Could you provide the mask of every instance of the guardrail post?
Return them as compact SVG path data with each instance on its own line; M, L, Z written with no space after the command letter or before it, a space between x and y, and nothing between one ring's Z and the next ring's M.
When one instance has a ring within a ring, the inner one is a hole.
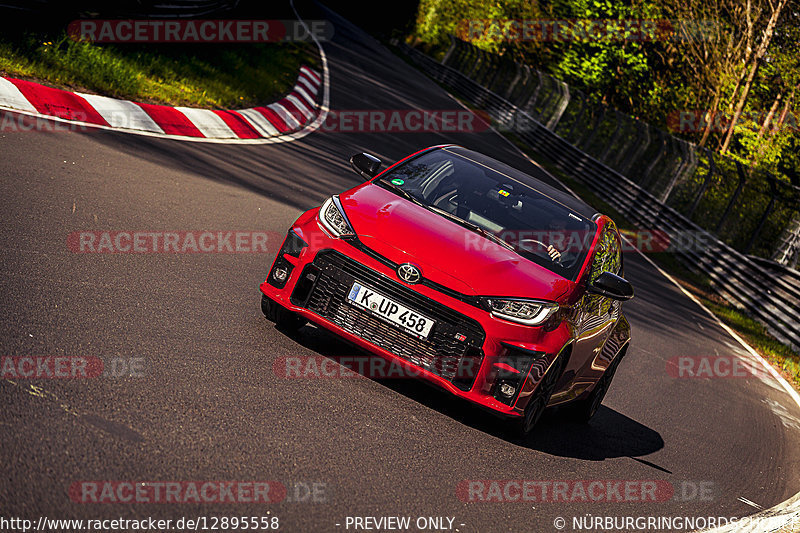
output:
M683 165L684 157L682 152L682 148L678 139L672 135L665 133L667 141L669 158L665 165L664 165L656 183L651 188L651 193L661 200L664 190L666 190L671 186L672 180L675 175Z
M467 52L464 48L464 44L460 40L453 37L456 48L452 55L450 59L450 64L447 66L460 72L461 72L461 65L464 61L464 57Z
M523 71L518 63L514 61L514 65L516 69L516 74L512 81L506 90L504 96L507 100L512 101L511 97L517 84L520 80L522 76Z
M556 95L560 94L558 83L554 78L546 74L543 74L545 93L541 103L541 110L537 115L540 122L545 123L547 120L547 112L550 107L553 100L559 97Z
M683 174L691 162L691 158L687 142L674 136L670 136L677 144L680 150L680 159L665 188L658 197L661 202L665 202L675 185L677 181Z
M536 86L532 94L527 100L522 107L523 109L533 116L536 115L534 108L536 104L540 90L543 84L543 76L540 70L536 70L537 77L538 81Z
M521 65L522 70L523 74L523 78L519 85L518 89L515 92L516 94L512 96L510 102L517 106L521 108L521 101L523 96L527 93L531 76L531 70L529 66L525 65Z
M561 96L553 114L546 125L547 129L554 132L567 107L571 99L569 87L567 84L559 80L554 80L560 88L560 92Z
M455 50L457 45L456 44L456 39L453 35L449 35L451 43L441 62L442 65L448 65L448 61Z
M469 73L470 69L474 67L477 61L477 52L474 46L472 46L467 43L463 43L462 46L464 47L465 53L462 59L462 62L459 66L459 71L463 74L469 78Z
M483 58L483 51L477 48L478 47L471 46L471 50L474 55L474 60L471 65L468 65L468 71L464 73L473 81L475 81L474 77L480 66Z
M683 174L676 183L676 185L683 182L687 181L689 177L693 175L698 165L699 161L697 154L697 147L695 144L688 141L684 141L686 144L689 155L689 163L687 167L683 172Z
M475 80L479 85L483 86L486 73L492 69L492 64L493 58L491 54L485 50L479 49L480 62L476 65L475 76Z
M509 61L508 56L503 55L498 57L498 75L489 82L493 92L497 93L498 95L504 93L516 73L515 65Z
M475 80L479 85L484 86L486 73L491 70L493 57L486 51L481 49L479 50L480 58L480 64L476 65Z
M713 232L718 235L731 212L734 205L743 190L746 180L746 175L743 167L739 161L735 161L735 165L737 170L737 174L739 179L737 186L726 207Z

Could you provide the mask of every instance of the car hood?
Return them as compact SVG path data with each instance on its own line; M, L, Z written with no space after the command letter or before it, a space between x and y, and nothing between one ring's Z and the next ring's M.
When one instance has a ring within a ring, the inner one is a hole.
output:
M339 196L345 212L361 242L379 254L398 264L408 262L417 265L425 278L465 294L475 295L536 298L554 301L565 295L576 284L475 233L443 217L376 185L367 184Z

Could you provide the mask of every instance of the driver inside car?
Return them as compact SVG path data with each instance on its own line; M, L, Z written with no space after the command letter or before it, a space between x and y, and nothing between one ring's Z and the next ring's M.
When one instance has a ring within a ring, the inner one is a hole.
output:
M557 219L552 219L548 225L548 244L546 249L552 261L557 262L561 261L562 253L551 243L555 241L563 243L565 237L566 227L562 221Z
M502 183L496 190L497 198L507 211L514 209L521 205L524 197L520 194L515 192L515 188L513 184L507 183ZM545 249L551 261L556 262L560 262L562 254L553 244L539 241L535 239L530 239L537 243ZM548 225L548 240L553 241L553 236L565 231L566 227L563 223L557 219L551 219ZM563 237L558 240L563 242Z

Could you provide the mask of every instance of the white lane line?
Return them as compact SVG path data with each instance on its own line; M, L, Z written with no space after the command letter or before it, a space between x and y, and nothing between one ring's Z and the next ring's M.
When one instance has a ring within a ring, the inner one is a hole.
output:
M175 107L175 109L183 113L192 124L207 138L239 138L231 128L216 114L209 110L203 109L183 107Z
M0 106L31 112L37 112L37 109L29 102L18 88L12 83L4 78L0 77Z
M761 401L767 405L776 417L780 419L781 422L785 427L800 430L800 418L792 415L784 405L777 401L765 398Z
M247 109L243 110L238 110L238 113L244 117L262 136L267 137L278 135L278 130L260 113L254 109Z
M278 103L274 103L266 106L276 112L280 118L282 118L290 128L296 128L301 125L299 121L293 116L288 111L285 107Z
M117 99L96 95L80 93L76 93L87 101L106 121L113 128L119 128L164 134L163 130L141 107L130 101Z
M743 497L739 497L738 500L739 501L745 504L755 508L759 510L764 510L764 507L753 502Z

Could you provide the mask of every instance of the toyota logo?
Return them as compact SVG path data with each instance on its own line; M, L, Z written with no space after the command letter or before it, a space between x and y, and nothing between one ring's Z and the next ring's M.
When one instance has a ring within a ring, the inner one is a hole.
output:
M421 279L421 273L419 269L414 265L410 263L406 263L401 265L397 268L397 274L399 278L407 283L412 284L418 283Z

